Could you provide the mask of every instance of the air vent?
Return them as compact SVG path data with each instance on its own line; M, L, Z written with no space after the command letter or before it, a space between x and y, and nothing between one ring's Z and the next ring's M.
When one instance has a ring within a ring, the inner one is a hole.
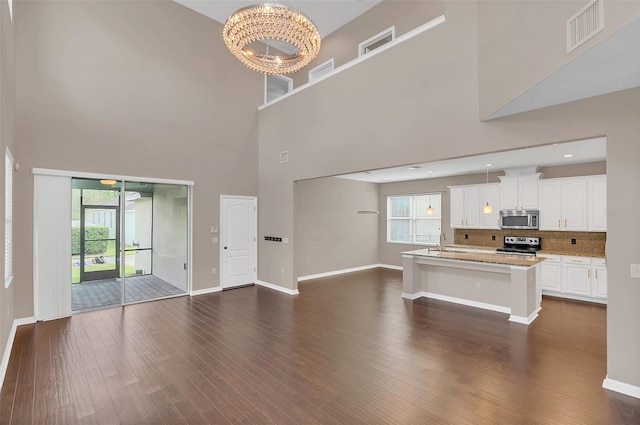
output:
M378 34L359 44L358 49L358 56L361 56L370 52L388 43L389 43L395 39L395 26L394 26Z
M567 21L567 53L569 53L584 43L598 33L604 29L604 13L603 0L593 0L581 9Z
M334 70L334 59L332 58L309 71L309 81L315 80L330 72Z

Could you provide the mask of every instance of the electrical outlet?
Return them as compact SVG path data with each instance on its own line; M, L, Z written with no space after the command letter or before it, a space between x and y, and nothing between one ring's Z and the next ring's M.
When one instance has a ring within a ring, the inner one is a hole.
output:
M468 234L465 234L464 239L467 240L468 240L469 236L468 238Z
M571 244L574 245L577 243L577 239L576 238L572 238L571 240Z
M215 244L219 243L218 242L218 237L213 237L212 239L212 243Z
M496 236L494 235L492 235L492 241L495 241L496 240Z
M215 266L213 269L212 267L212 274L215 274L217 270L216 270Z
M476 282L476 288L478 288L478 290L481 286L480 282Z

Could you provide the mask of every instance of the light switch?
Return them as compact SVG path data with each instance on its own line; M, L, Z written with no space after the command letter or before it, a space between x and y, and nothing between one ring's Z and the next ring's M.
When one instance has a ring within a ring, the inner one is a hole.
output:
M218 237L216 236L215 235L212 239L212 243L215 244L219 243L218 242Z
M213 234L218 233L218 228L217 226L213 226L210 228L210 232Z
M630 267L630 277L632 278L636 278L640 279L640 264L631 264Z

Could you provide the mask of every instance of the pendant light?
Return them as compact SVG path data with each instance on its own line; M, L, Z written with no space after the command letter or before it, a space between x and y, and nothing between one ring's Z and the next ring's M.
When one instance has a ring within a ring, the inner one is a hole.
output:
M486 203L483 207L483 214L488 215L488 214L492 214L492 207L488 201L488 199ZM488 186L488 171L492 164L488 163L490 164L485 164L486 170L486 182Z
M426 213L428 216L432 216L434 213L434 209L432 208L431 201L431 175L432 171L428 171L429 179L428 177L429 187L429 205L427 209L426 208Z

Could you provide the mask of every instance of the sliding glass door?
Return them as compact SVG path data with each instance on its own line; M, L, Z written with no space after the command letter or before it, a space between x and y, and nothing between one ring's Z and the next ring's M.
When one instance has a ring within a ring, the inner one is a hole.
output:
M188 187L184 185L74 178L72 182L72 310L77 311L115 305L121 305L186 294L188 282L188 222L189 216Z

